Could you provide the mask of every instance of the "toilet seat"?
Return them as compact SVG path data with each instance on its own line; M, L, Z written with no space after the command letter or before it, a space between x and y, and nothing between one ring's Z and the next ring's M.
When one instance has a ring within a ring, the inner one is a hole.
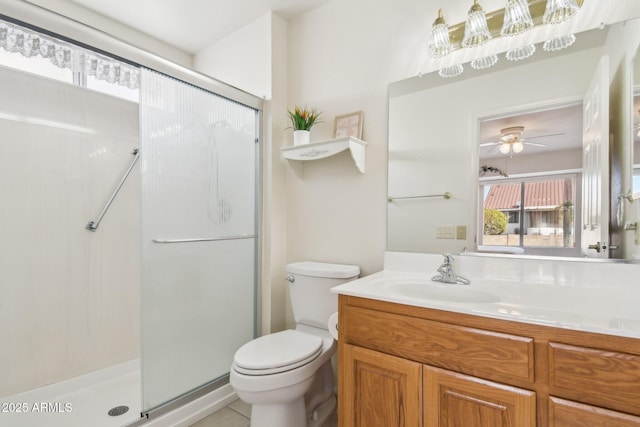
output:
M323 341L320 337L294 330L287 330L260 337L242 346L235 354L233 367L237 372L247 375L265 375L274 374L291 370L309 363L320 355L323 349Z

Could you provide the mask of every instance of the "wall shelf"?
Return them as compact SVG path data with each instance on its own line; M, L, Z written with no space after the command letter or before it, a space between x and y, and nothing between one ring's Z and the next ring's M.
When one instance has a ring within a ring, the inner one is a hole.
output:
M365 174L365 150L367 143L357 138L350 137L339 138L295 146L287 147L281 149L283 155L286 159L300 161L318 160L332 156L348 149L356 166L361 173Z

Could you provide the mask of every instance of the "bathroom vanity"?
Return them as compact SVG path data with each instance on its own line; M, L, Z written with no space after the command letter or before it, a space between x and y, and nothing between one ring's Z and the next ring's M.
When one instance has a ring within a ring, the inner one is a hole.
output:
M482 277L488 260L457 258L460 273L471 272L471 285L440 285L429 283L440 257L424 254L410 254L417 263L408 263L400 256L392 271L387 265L388 253L383 272L334 288L339 295L339 414L341 427L364 426L429 426L598 427L640 426L640 318L635 287L639 266L606 265L518 260L494 260L490 270L500 272L502 263L510 263L512 277L494 279ZM622 271L608 283L601 281L599 275L609 276L610 271ZM419 286L431 289L422 295ZM442 287L435 294L431 286Z

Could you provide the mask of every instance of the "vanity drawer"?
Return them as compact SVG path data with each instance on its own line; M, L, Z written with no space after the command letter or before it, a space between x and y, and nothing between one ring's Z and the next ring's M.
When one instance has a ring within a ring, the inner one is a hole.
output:
M349 320L340 326L340 339L345 339L348 343L447 369L484 378L499 380L509 383L515 379L528 382L534 382L534 342L531 338L454 325L446 323L352 306L344 306L344 313Z
M640 415L640 356L631 354L593 348L568 345L554 342L549 342L549 384L551 393L579 401Z
M553 397L549 397L549 427L640 427L640 417L635 416L628 414L570 401Z

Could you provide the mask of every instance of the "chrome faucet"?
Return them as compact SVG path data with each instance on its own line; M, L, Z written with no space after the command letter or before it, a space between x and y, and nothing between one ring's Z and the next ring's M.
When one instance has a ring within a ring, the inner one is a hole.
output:
M455 273L454 268L454 261L453 257L448 253L443 254L444 258L444 263L440 265L437 270L440 275L433 276L431 280L446 283L454 284L458 283L467 285L471 283L469 280Z

